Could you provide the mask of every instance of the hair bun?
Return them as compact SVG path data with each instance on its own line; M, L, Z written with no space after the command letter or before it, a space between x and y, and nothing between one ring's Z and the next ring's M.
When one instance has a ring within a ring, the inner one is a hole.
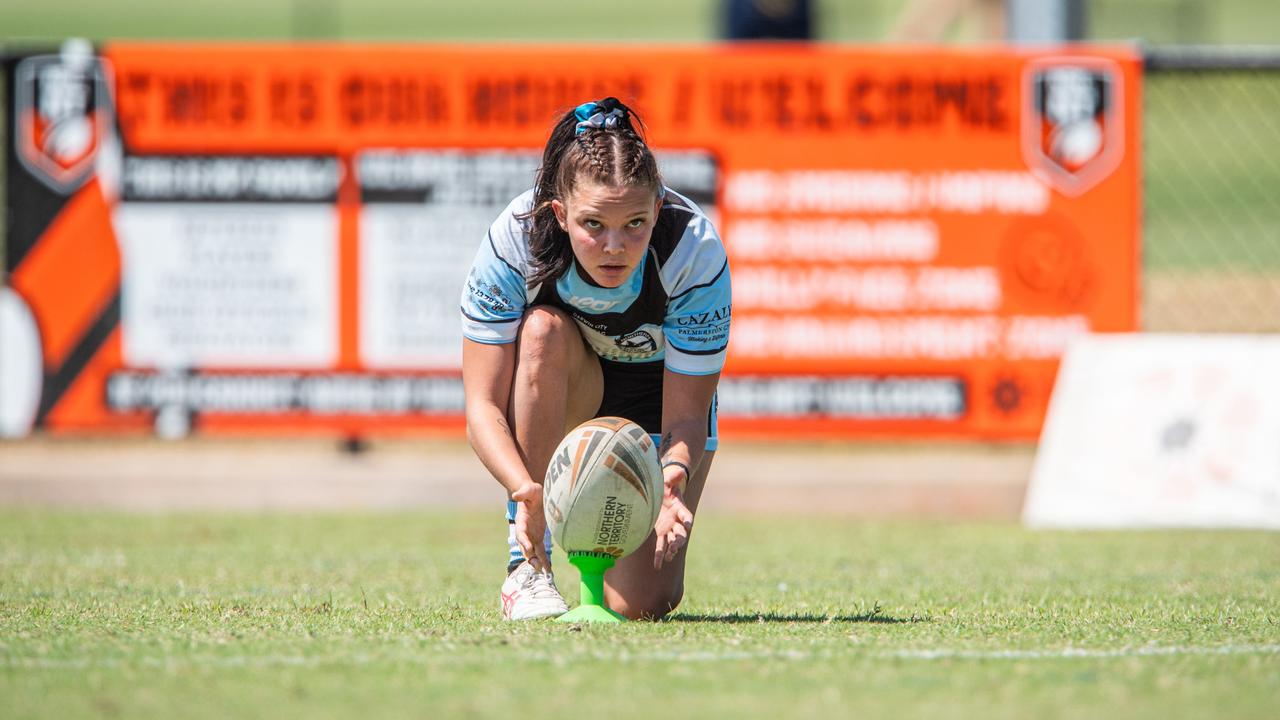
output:
M599 102L591 101L578 106L573 112L573 116L576 122L574 131L575 135L581 135L589 130L599 130L618 129L631 130L628 108L615 98L609 97Z
M627 114L627 107L619 100L611 95L598 101L597 104L601 110L607 113L616 110L621 111L624 115Z

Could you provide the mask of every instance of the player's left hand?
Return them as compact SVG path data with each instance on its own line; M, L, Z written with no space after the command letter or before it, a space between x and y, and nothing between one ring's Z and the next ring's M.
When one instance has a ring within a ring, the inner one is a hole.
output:
M662 507L655 523L656 543L654 557L654 569L659 571L664 563L672 561L680 550L687 544L693 521L693 513L684 502L682 489L678 485L666 484Z
M517 508L515 522L515 535L517 543L530 565L539 572L550 570L549 558L545 557L544 538L546 527L543 505L543 489L541 484L528 481L510 496L517 502Z

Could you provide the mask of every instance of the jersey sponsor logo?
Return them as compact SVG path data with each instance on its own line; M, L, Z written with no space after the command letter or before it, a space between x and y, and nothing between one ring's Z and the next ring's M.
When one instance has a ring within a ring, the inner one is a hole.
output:
M727 305L714 310L682 316L677 318L676 322L679 327L688 327L712 324L717 324L728 320L731 316L731 306Z
M468 292L475 301L484 307L496 312L512 312L516 310L514 303L505 295L500 286L491 283L487 284L478 281L474 276L468 278L467 287Z
M577 313L573 313L573 318L585 329L592 331L597 334L605 336L610 335L611 326L607 323L601 322L596 319Z
M727 325L720 325L707 328L686 328L677 330L677 335L682 342L722 348L728 341L729 330Z
M621 336L616 339L615 344L623 350L629 353L654 353L657 349L657 343L654 337L648 332L644 330L638 330Z
M1123 104L1121 96L1121 71L1112 61L1092 58L1043 58L1030 61L1024 73L1026 103L1022 120L1023 155L1030 169L1040 178L1064 194L1076 196L1096 185L1117 169L1123 157Z
M68 195L85 183L92 174L98 154L113 125L108 76L102 60L96 57L87 43L68 43L61 54L29 57L20 62L15 71L14 100L15 148L19 161L33 176L58 193Z
M602 359L627 362L644 361L657 358L663 350L663 343L660 326L653 324L645 324L634 330L607 327L575 313L574 318L591 348Z
M605 312L620 304L621 301L599 299L588 297L573 295L568 301L569 304L578 309L591 312Z

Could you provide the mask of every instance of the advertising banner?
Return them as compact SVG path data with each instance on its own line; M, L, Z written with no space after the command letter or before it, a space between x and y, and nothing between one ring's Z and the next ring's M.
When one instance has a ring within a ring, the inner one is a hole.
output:
M461 427L459 296L468 268L492 218L531 183L549 128L559 114L585 100L617 95L642 115L668 185L698 202L720 229L729 254L734 296L730 352L719 399L725 433L844 437L862 435L1034 438L1042 425L1060 354L1075 335L1137 329L1140 216L1140 57L1129 49L1082 47L1053 53L783 45L769 47L209 45L113 43L97 48L70 43L59 52L8 58L7 263L13 313L33 317L37 333L15 331L10 364L44 368L38 400L3 409L8 431L194 431L457 432Z
M1280 339L1265 335L1112 334L1079 338L1067 350L1041 439L1023 511L1025 525L1043 528L1083 528L1218 527L1280 530L1280 457L1274 440L1280 433L1280 377L1256 370L1280 365Z

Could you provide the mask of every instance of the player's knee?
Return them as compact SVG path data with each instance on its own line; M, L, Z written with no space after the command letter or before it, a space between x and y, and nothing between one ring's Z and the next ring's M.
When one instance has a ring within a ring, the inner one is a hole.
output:
M519 333L520 357L522 361L535 361L556 358L562 355L568 339L577 337L578 332L572 320L558 309L538 305L525 314Z

